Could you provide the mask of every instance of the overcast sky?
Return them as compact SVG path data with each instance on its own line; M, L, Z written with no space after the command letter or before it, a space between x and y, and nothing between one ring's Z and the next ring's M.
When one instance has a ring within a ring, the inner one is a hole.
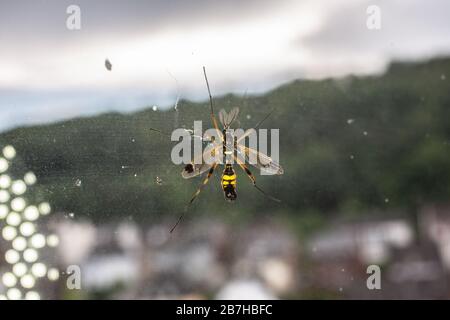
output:
M450 54L450 1L446 0L327 0L155 0L151 1L133 0L124 1L116 0L0 0L0 131L20 125L42 123L114 110L127 112L154 105L165 107L172 106L178 94L182 98L199 100L207 98L201 67L206 64L213 94L234 93L260 93L296 78L319 78L352 74L371 74L383 72L390 60L415 60ZM71 31L66 28L67 6L75 4L81 8L81 30ZM378 5L381 10L381 30L373 31L366 27L368 5ZM104 66L105 57L111 61L113 68L110 73Z

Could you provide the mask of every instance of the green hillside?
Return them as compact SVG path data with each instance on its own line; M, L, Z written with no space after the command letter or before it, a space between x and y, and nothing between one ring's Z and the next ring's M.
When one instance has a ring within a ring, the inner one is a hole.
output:
M244 218L262 214L286 213L298 217L311 215L324 216L335 213L354 214L398 209L411 212L424 203L449 201L450 190L450 59L438 59L427 62L411 64L393 64L383 76L351 77L318 81L295 81L260 96L241 97L230 95L216 98L216 110L237 106L241 108L240 121L243 128L251 127L273 108L275 113L262 126L269 128L280 128L280 159L286 173L281 177L258 176L258 182L268 192L281 199L281 203L272 202L253 189L245 175L239 172L238 185L238 201L234 204L225 203L216 176L193 205L192 210L197 213L218 214ZM77 216L87 216L98 222L115 218L127 218L150 222L163 218L171 220L181 211L201 181L200 179L185 180L180 177L181 167L171 164L170 151L174 143L168 138L151 131L151 126L168 132L177 127L192 128L194 119L202 119L209 122L207 101L200 103L180 101L177 110L157 111L150 109L134 114L111 113L89 118L81 118L55 124L17 129L1 134L0 143L14 145L26 165L38 175L40 194L49 199L57 211L75 212ZM162 180L161 184L156 183L157 176Z

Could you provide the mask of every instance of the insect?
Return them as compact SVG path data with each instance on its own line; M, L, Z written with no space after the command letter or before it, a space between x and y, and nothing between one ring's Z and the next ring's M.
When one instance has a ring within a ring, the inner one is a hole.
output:
M222 126L222 131L219 127L218 122L214 113L214 105L207 76L205 67L203 67L203 71L209 95L211 120L219 138L219 142L215 140L211 141L212 146L206 149L203 153L196 155L192 161L185 166L181 174L183 178L187 179L199 176L206 172L208 173L202 183L189 201L188 206L192 204L207 184L220 163L219 161L210 161L207 163L201 160L209 156L214 157L217 153L222 152L223 163L224 167L221 178L221 186L226 200L232 202L237 199L237 174L232 164L237 163L250 180L255 188L269 198L279 202L279 200L265 193L256 183L256 179L248 167L245 160L252 157L258 161L248 163L261 170L264 170L273 174L281 175L285 172L282 167L268 156L242 144L245 138L268 118L269 114L253 128L246 130L244 134L239 137L234 136L229 130L231 126L237 119L239 112L239 108L234 108L228 113L222 109L219 113L219 120ZM183 216L182 215L171 231L173 231Z

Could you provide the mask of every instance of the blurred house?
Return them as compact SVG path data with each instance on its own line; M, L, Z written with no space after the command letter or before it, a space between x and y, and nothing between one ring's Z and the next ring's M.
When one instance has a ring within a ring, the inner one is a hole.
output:
M448 298L450 293L448 285L448 268L445 262L448 246L445 242L447 226L437 219L435 212L427 209L420 213L419 229L428 231L419 233L419 238L415 237L415 229L411 223L403 219L397 219L381 221L365 221L334 226L311 239L308 246L308 254L315 272L309 274L307 291L318 290L333 297L342 298L369 299L425 299ZM367 268L371 264L379 265L381 269L381 290L368 290L366 283L368 277ZM436 233L436 229L443 229Z
M88 222L65 220L57 222L61 243L59 250L62 265L76 264L81 268L83 297L89 297L90 293L101 293L100 297L161 299L168 298L217 298L222 299L245 298L276 298L296 291L298 278L296 274L299 250L296 240L286 228L272 223L255 225L231 233L228 225L215 221L198 221L194 224L186 224L170 237L170 225L160 224L144 227L128 222L117 224L113 223L95 227ZM229 234L235 235L231 240Z
M68 219L57 219L52 222L52 228L58 230L60 241L58 259L62 269L71 264L79 265L82 272L82 289L78 297L84 298L151 299L204 299L208 298L225 299L316 298L377 299L425 299L449 297L450 245L450 207L427 206L420 210L417 227L407 218L386 219L345 222L331 222L326 229L314 234L302 243L286 226L270 221L259 221L241 227L231 226L215 220L196 220L194 224L187 222L173 234L169 234L170 225L163 222L144 227L128 220L121 223L110 223L95 227L91 222ZM368 290L367 285L367 267L373 264L381 267L381 290Z

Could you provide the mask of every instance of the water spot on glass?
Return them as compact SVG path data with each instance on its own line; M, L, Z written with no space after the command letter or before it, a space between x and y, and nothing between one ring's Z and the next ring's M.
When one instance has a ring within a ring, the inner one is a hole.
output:
M446 75L444 74L442 74L440 78L442 79L440 80L444 80L442 81L446 80Z
M153 104L152 109L153 111L157 111L158 110L158 106L154 105Z
M73 219L75 216L75 214L74 213L70 213L68 214L69 218Z
M353 160L354 159L354 155L350 155L350 159Z
M111 62L107 59L105 61L105 68L109 71L113 70L112 69L112 65Z
M369 134L367 133L369 132L365 131L363 132L364 136L367 136Z
M384 201L386 203L390 202L389 201L389 198L385 198Z
M131 141L133 144L135 142L135 138L132 138Z
M351 124L354 123L355 120L351 118L349 119L347 119L347 124Z
M249 114L247 114L246 117L248 120L251 119L251 115Z

